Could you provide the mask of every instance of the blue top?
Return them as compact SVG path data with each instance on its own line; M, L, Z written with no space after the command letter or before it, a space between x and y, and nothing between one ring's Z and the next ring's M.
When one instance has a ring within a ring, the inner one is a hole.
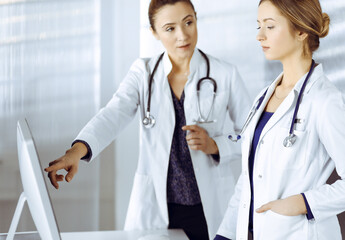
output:
M186 125L186 122L184 110L184 102L185 96L184 92L183 92L179 101L171 89L172 96L175 112L175 127L171 147L170 157L168 170L167 185L167 202L190 206L200 204L201 200L195 176L191 158L186 138L186 131L182 131L182 127Z
M216 240L232 240L230 239L229 239L220 235L215 235L217 236L213 239Z
M250 153L248 165L249 169L249 173L251 188L251 202L250 206L249 225L249 231L253 232L253 205L254 201L253 188L253 170L255 155L256 149L263 129L273 114L272 112L263 112L257 124L254 134L252 142L252 145Z

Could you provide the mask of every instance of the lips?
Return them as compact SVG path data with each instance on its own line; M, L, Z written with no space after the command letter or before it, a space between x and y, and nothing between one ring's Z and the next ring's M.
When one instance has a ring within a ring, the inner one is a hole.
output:
M270 47L264 46L262 46L263 51L267 51Z
M178 46L178 48L183 49L185 49L189 47L191 45L189 44L185 44L187 45Z

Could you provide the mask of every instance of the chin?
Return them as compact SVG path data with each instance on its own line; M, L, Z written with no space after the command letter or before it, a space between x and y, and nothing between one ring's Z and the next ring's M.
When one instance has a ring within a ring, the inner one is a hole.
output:
M266 59L269 60L280 60L278 58L269 54L265 54Z
M181 58L191 58L193 54L194 50L191 49L187 51L179 52L177 55Z

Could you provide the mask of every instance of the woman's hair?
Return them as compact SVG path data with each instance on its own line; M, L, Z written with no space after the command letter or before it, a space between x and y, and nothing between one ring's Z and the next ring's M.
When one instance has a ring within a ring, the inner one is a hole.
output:
M149 7L148 14L150 24L153 30L155 31L154 20L155 22L155 16L159 10L160 9L166 5L173 5L176 3L180 2L184 2L188 4L192 7L193 11L195 12L194 6L191 1L192 0L151 0Z
M318 49L320 44L319 39L324 37L328 35L329 29L330 19L327 13L323 13L320 4L319 0L260 0L259 7L263 2L267 1L271 2L274 6L278 8L282 14L284 16L288 19L292 27L292 30L300 31L309 34L305 41L304 46L303 53L304 55L311 54Z

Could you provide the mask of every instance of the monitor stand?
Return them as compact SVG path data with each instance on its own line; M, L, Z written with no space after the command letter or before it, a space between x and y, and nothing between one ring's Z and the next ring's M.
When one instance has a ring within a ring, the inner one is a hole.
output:
M27 198L25 192L22 192L19 198L15 212L13 216L9 231L7 235L7 236L6 240L13 240L18 224L23 208L24 205L27 200Z

